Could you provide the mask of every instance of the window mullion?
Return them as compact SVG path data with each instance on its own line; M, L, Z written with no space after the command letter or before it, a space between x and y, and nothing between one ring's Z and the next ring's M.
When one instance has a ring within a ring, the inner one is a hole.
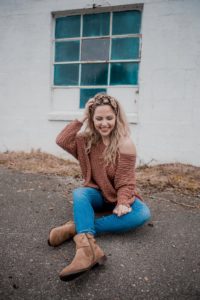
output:
M68 41L79 40L79 39L83 40L88 39L86 40L91 39L99 39L114 38L118 38L133 37L137 37L141 38L142 36L142 34L126 34L116 35L112 35L112 34L111 32L109 36L105 35L107 36L93 36L89 37L91 36L86 37L80 36L78 39L77 37L71 38L65 38L53 39L53 42L59 42ZM112 29L112 24L111 22L113 21L110 21L111 24L110 25ZM81 19L83 19L83 17L81 14ZM111 15L112 17L112 12ZM82 27L82 24L81 25ZM82 35L82 32L81 33Z
M81 83L81 69L82 71L81 57L82 41L83 25L83 16L81 13L81 18L80 27L81 25L80 32L80 41L79 45L80 43L79 54L79 75L78 84L80 87Z
M109 48L110 46L109 51L109 58L108 73L108 81L107 83L109 87L110 84L110 71L111 65L110 60L111 62L111 57L112 41L112 37L111 39L112 33L112 12L110 12L110 28L109 32L110 42Z
M123 62L121 63L130 62L140 62L140 61L139 57L138 59L127 59L113 60L95 61L97 60L91 61L68 61L54 62L54 65L61 64L73 64L77 63L84 64L92 64L96 63L94 64L100 63L98 64L105 63L116 63Z

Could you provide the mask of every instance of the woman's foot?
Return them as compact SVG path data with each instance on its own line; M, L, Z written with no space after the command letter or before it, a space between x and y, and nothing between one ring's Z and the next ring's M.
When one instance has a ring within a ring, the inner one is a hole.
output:
M75 236L76 232L75 227L75 225L73 221L70 221L58 227L52 229L49 234L48 242L49 246L53 246L54 247L58 246L69 239Z
M60 272L60 279L64 281L68 281L72 280L81 275L92 268L93 267L98 264L100 265L105 263L106 259L107 259L102 249L97 245L93 235L86 233L87 234L83 233L81 234L77 234L74 238L74 240L76 244L76 254L74 258L71 263Z

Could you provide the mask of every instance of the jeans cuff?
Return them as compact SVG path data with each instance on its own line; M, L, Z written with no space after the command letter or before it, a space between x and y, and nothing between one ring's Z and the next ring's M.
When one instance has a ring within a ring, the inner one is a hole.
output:
M97 233L93 230L89 229L85 229L77 232L79 234L84 233L88 233L94 235Z

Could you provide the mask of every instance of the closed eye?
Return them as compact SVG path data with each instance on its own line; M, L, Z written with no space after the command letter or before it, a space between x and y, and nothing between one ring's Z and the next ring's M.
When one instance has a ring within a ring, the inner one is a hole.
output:
M110 120L109 121L114 119L114 117L112 116L108 116L107 115L106 120ZM104 120L103 119L103 117L98 117L98 116L94 118L98 121Z

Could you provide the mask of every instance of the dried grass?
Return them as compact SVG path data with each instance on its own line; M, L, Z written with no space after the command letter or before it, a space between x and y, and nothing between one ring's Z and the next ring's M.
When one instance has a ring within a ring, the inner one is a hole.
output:
M183 194L188 194L193 195L200 196L200 168L191 165L176 163L174 164L165 164L154 166L144 166L137 169L137 181L140 188L148 187L150 189L159 191L163 191L167 189L173 189Z
M163 165L151 166L145 166L137 168L137 185L140 190L148 189L150 191L163 191L167 189L172 189L183 194L188 194L196 196L200 196L200 168L195 166L180 164L161 164ZM0 153L0 165L4 166L7 168L23 172L30 173L51 174L61 176L71 176L77 178L81 177L80 167L79 167L78 163L62 159L50 154L45 153L39 150L28 153L22 152L12 152Z
M54 174L52 175L66 176L81 177L80 167L77 163L67 160L62 159L50 154L42 152L39 150L33 151L29 153L23 152L12 152L0 153L0 164L10 169L21 171L27 173Z

